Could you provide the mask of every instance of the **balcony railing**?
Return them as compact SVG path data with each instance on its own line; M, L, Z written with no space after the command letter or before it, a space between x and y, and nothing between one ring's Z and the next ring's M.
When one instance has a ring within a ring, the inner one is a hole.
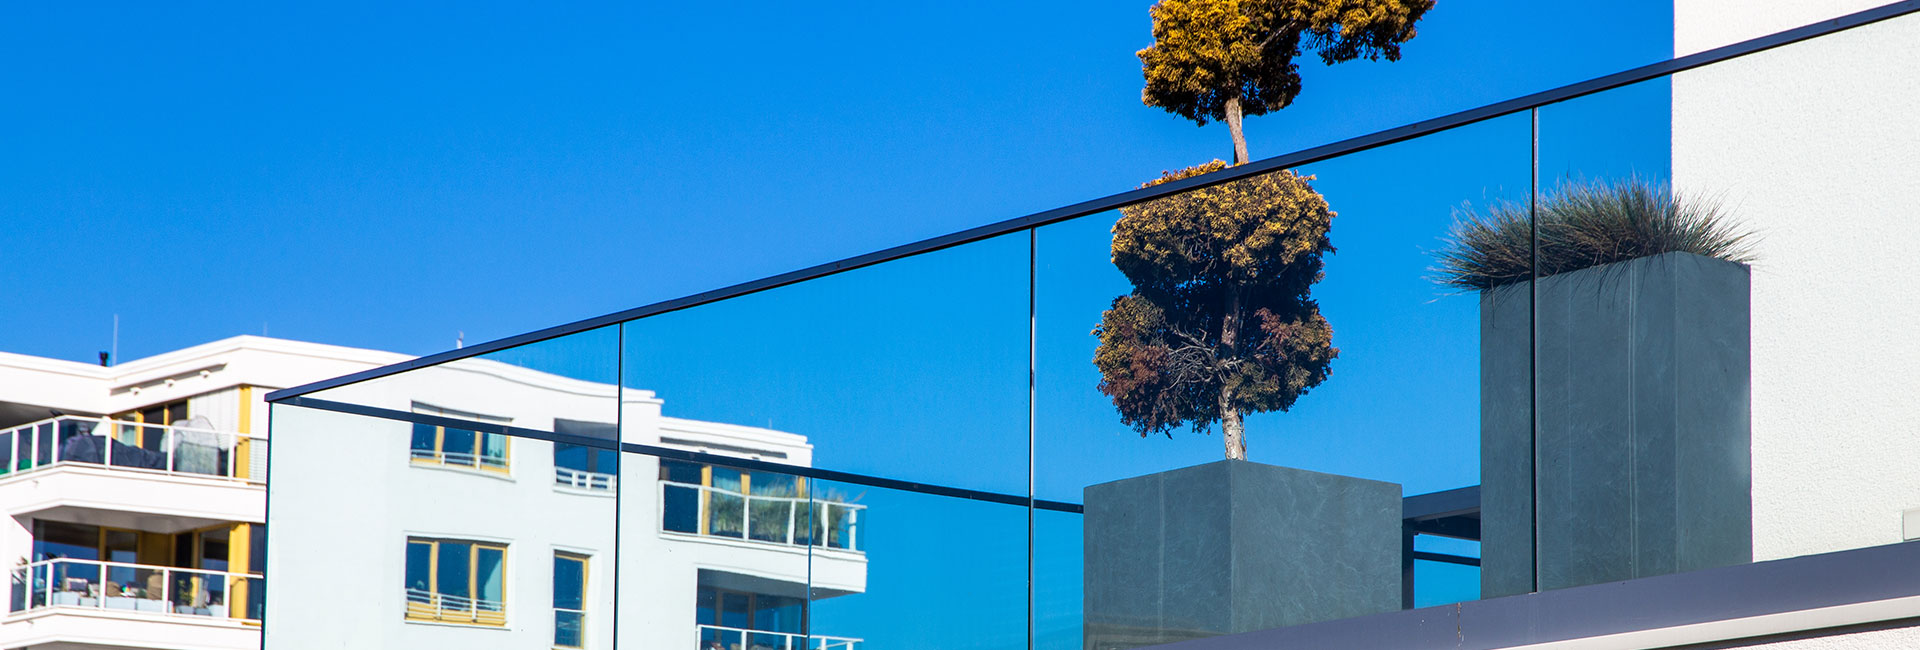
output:
M614 491L617 485L617 476L613 474L585 471L562 467L556 467L556 485L578 489L597 491Z
M127 422L103 418L64 416L0 430L0 476L42 469L63 464L95 465L127 470L175 475L224 478L263 484L267 439L247 435L202 429Z
M662 530L798 546L816 546L860 552L858 532L863 505L798 497L748 494L716 487L662 480ZM810 502L815 516L807 516Z
M264 584L263 576L216 571L73 559L52 559L16 567L12 573L10 611L18 612L36 609L67 607L210 618L259 620ZM237 612L231 609L236 600L243 607Z
M440 594L425 590L408 588L406 592L407 607L406 619L494 626L503 626L506 620L504 603L499 601Z
M698 650L858 650L863 647L863 640L858 638L814 636L796 633L773 632L712 625L697 625L699 640Z

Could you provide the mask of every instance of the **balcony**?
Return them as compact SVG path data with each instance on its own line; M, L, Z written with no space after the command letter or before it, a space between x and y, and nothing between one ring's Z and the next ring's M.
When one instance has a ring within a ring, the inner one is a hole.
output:
M97 418L61 417L0 431L0 514L89 522L121 528L174 533L227 522L263 522L266 439L233 433L122 422Z
M702 624L698 626L699 650L858 650L863 647L863 640L857 638L818 636L808 636L803 634L755 630Z
M264 484L267 439L241 434L193 428L134 423L101 418L64 416L15 427L0 433L0 477L45 470L67 464L87 465L121 471L228 480L251 484Z
M13 569L9 611L14 613L45 608L74 608L121 611L162 616L186 616L219 619L258 620L265 578L257 575L124 563L69 559L54 559L29 564ZM240 610L231 609L232 598L242 600Z
M501 601L435 593L429 590L408 588L406 592L406 619L414 621L424 621L500 627L506 624L505 604Z
M556 466L555 471L555 486L597 492L612 492L616 490L618 477L613 474L589 471Z
M822 547L862 553L858 532L864 505L794 496L751 494L705 485L662 480L662 531L781 545Z

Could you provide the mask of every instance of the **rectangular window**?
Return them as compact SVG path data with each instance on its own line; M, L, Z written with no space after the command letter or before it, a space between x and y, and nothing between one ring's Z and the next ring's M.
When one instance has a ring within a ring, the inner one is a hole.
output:
M421 423L414 423L410 443L410 458L416 463L475 468L492 472L507 473L509 466L509 436L497 433L489 433ZM488 422L507 423L508 419L450 410L414 403L414 412Z
M500 626L505 625L504 578L506 545L494 543L446 539L408 538L406 548L405 561L406 619L413 620Z
M561 648L584 648L584 607L588 558L582 555L560 552L555 552L553 574L554 646Z

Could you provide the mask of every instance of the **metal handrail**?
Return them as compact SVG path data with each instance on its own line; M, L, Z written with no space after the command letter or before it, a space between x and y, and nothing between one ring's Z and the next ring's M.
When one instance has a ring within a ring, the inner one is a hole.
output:
M479 623L504 623L505 614L505 606L503 601L446 595L422 589L406 588L406 600L411 611L413 605L422 605L432 610L438 620L446 620L449 613L462 615L468 621Z
M716 625L696 624L696 632L702 643L701 650L709 650L706 632L717 632L723 640L712 642L720 644L721 650L753 650L758 647L770 650L856 650L865 641L859 638L823 636L749 629ZM777 637L778 645L753 644L748 639L767 636ZM724 639L731 635L739 641L730 646Z
M64 464L95 465L120 470L173 475L232 479L253 483L265 483L264 472L252 472L257 459L264 459L268 443L264 436L197 428L139 423L105 418L61 416L0 430L0 475L28 472ZM162 439L158 450L122 442L131 433L143 436L158 434Z
M699 534L710 536L798 546L817 546L859 552L858 539L859 516L865 505L804 497L757 495L711 486L666 480L662 480L661 499L662 526L664 531L672 507L667 495L675 488L696 490L705 494L699 512ZM824 512L830 512L836 508L846 511L846 534L844 539L835 540L823 526L809 526L814 531L820 531L820 535L809 534L803 538L795 534L799 529L798 512L802 503L819 504ZM753 502L771 502L785 504L786 520L781 533L771 539L765 536L756 536L753 532ZM712 533L714 519L715 501L739 500L740 529L738 535Z
M237 616L230 616L231 599L236 584L257 584L264 590L264 575L154 565L61 558L56 558L17 566L12 573L12 611L65 607L143 612L155 614L257 620L244 606Z

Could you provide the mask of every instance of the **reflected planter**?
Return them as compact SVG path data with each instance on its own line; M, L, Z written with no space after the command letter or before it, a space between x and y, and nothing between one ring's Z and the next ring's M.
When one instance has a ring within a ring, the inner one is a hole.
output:
M1537 324L1530 333L1529 287L1523 282L1482 292L1482 596L1497 597L1546 590L1749 562L1751 558L1750 440L1749 269L1744 265L1686 253L1671 253L1548 276L1539 280ZM1538 431L1535 439L1533 403L1537 387ZM1537 354L1529 355L1532 336L1537 336Z
M1400 606L1401 487L1397 484L1234 460L1222 461L1086 487L1084 568L1085 646L1090 649L1115 650L1399 610Z

